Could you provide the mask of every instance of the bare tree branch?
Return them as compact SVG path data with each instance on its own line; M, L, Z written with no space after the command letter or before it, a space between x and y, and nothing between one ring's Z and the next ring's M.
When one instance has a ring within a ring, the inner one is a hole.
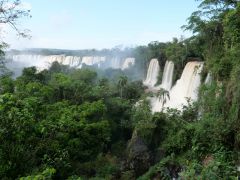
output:
M22 4L20 0L0 0L0 24L6 24L10 25L10 27L17 32L17 35L21 37L30 37L29 33L28 35L29 30L26 29L22 30L18 27L17 23L20 18L27 17L31 17L29 13L30 13L30 10L27 10L22 7Z

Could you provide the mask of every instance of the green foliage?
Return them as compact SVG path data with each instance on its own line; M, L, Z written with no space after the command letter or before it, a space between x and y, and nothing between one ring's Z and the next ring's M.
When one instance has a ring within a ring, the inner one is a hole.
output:
M149 105L147 101L142 101L144 102L140 102L136 107L134 107L132 114L132 121L135 125L135 129L137 133L145 142L145 143L150 144L151 139L153 131L153 130L155 127L155 125L153 121L152 120L152 116L151 111Z
M1 86L0 90L0 94L11 93L15 92L14 91L14 81L8 76L1 76L0 79L0 88Z
M126 85L128 80L126 76L120 76L119 80L118 81L118 87L120 90L120 96L122 99L123 95L123 90Z
M98 78L97 73L90 69L70 70L56 63L49 69L38 73L35 67L25 68L22 75L15 80L12 79L8 76L2 76L0 80L1 87L0 98L0 138L1 142L0 149L0 179L18 178L22 176L27 176L21 179L65 179L69 177L71 179L83 177L87 179L91 177L108 179L119 174L118 158L124 154L124 150L133 130L133 124L131 121L131 108L143 92L142 82L129 82L126 77L122 77L122 82L116 83L104 78ZM119 96L119 89L120 85L122 89L121 99ZM115 154L107 155L111 150ZM50 169L46 168L51 166L56 170ZM47 170L42 172L43 168Z
M217 152L217 153L210 156L206 156L206 157L203 162L203 163L195 161L191 162L188 163L184 171L180 173L182 178L190 179L194 178L201 179L225 179L223 178L232 179L236 179L237 175L237 173L233 164L230 159L226 159L226 156L229 156L229 152L221 150Z
M225 47L228 48L232 48L237 46L238 48L240 41L240 32L239 28L240 24L239 16L240 10L240 5L238 2L237 7L238 8L230 10L225 17L223 22L224 28L224 37Z
M168 167L175 164L174 157L170 156L168 156L164 158L159 162L150 168L147 173L146 173L142 176L138 178L138 180L142 180L155 179L162 179L164 180L171 179L171 175L170 175Z
M170 99L170 96L168 91L162 88L161 87L159 91L158 89L157 96L160 102L161 100L162 104L162 108L166 102L166 101Z
M50 180L54 179L52 178L53 176L56 172L57 171L53 168L48 168L46 169L42 172L36 175L29 176L25 177L21 177L20 180Z

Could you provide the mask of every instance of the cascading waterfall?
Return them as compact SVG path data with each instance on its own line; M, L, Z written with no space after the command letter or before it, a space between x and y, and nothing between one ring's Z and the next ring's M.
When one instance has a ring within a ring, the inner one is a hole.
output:
M35 66L40 69L45 69L49 68L51 64L55 61L56 61L61 64L65 65L69 65L71 67L77 67L81 62L81 57L74 56L56 55L45 56L43 55L15 55L6 58L12 59L12 63L16 62L21 63L26 67Z
M63 65L69 65L71 67L78 67L81 63L81 57L75 56L66 56L65 60L63 61Z
M98 67L101 68L102 63L106 61L106 57L100 57L98 64Z
M91 56L86 56L82 58L82 63L80 64L86 64L84 65L92 66L94 64L93 61L93 57Z
M110 63L109 63L105 66L108 68L118 69L121 69L121 59L117 57L114 57L110 59Z
M181 110L183 105L187 105L188 103L187 99L189 99L192 101L196 101L198 96L198 89L200 85L200 73L203 67L203 63L201 62L194 61L192 62L188 62L184 69L180 79L177 81L175 86L171 89L169 93L170 99L167 100L165 104L164 103L164 108L174 108L180 110ZM160 102L153 104L156 106L152 107L152 112L157 112L161 111L163 107L162 106L163 104Z
M125 61L124 61L122 66L121 69L124 70L129 68L135 64L135 58L126 58Z
M154 88L155 84L157 83L159 71L160 71L160 67L157 59L152 59L150 62L147 73L147 77L146 78L144 82L143 80L143 83L144 85L149 87L150 88Z
M156 90L160 90L162 88L168 91L170 91L170 90L172 86L173 75L174 69L174 63L171 61L166 61L164 68L163 77L162 76L162 81L161 85L159 85L156 89ZM150 98L150 102L152 107L152 111L154 112L158 111L159 107L163 106L162 105L162 100L155 96L155 97Z
M94 56L84 56L82 59L81 65L85 64L86 65L90 66L97 65L99 67L101 66L101 62L102 64L106 59L106 57Z
M162 88L168 91L171 89L172 85L173 76L174 68L174 63L171 61L166 61L163 74L161 86L160 84L159 88Z
M49 68L53 62L57 61L59 63L63 65L67 65L73 68L82 68L83 64L90 66L95 66L99 68L107 68L120 69L124 70L135 64L135 58L131 58L121 59L117 57L107 59L105 56L83 56L82 58L78 56L53 55L51 55L47 56L43 55L42 55L20 54L22 55L7 55L6 58L8 59L12 59L12 61L8 64L12 67L14 67L14 62L16 65L17 63L20 68L33 66L37 67L38 71L44 70Z

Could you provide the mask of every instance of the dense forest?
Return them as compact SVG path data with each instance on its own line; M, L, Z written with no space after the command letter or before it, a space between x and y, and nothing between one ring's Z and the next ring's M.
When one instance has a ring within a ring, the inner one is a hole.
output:
M144 75L150 60L156 57L162 67L168 59L175 63L174 82L180 77L186 63L192 60L204 61L204 68L201 74L202 82L210 72L212 79L211 84L201 84L198 101L183 107L183 111L171 109L153 114L147 98L148 94L141 81L134 81L130 69L126 74L119 70L108 70L104 72L91 68L74 69L54 62L48 70L38 72L35 67L25 68L21 76L13 80L10 73L1 72L0 82L0 178L5 180L12 179L28 180L33 179L84 179L137 179L141 180L156 179L238 179L240 175L240 87L239 80L240 74L240 2L236 0L200 0L199 9L188 18L188 23L181 28L194 32L190 38L174 39L170 42L152 42L146 46L140 46L126 51L137 59L133 72L138 71ZM4 43L1 47L1 56L4 56ZM1 62L1 69L4 69L4 62ZM159 73L159 83L162 77Z

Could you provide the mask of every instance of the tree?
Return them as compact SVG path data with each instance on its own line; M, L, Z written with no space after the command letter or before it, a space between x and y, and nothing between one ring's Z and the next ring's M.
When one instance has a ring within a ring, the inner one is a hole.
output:
M170 98L169 91L166 90L162 88L160 88L160 89L157 93L157 97L160 99L158 100L162 102L162 111L163 109L164 104L167 102L167 98L169 101Z
M25 177L21 177L20 180L34 180L32 179L39 180L51 180L54 178L52 177L56 172L57 171L53 168L46 168L43 172L37 173L37 174Z
M126 85L127 85L128 79L126 76L120 76L118 82L118 86L120 89L120 96L122 99L123 95L123 90Z
M179 78L185 65L187 59L186 46L184 44L183 40L178 40L177 38L173 38L172 42L168 42L165 51L166 55L168 59L169 60L174 62L174 68L173 81L174 82Z
M29 13L30 13L30 10L27 10L22 7L22 5L21 0L0 0L0 24L4 26L7 25L9 25L15 31L16 31L18 36L23 37L30 37L29 32L27 29L21 30L18 28L17 23L20 18L27 17L31 17ZM9 72L5 66L4 49L8 47L8 44L2 41L0 41L0 75L10 74L9 73ZM1 35L0 33L0 37L1 39Z
M49 83L50 83L51 87L52 86L56 93L55 95L58 100L62 99L66 99L67 96L69 91L68 89L69 89L71 84L71 80L70 77L64 74L60 73L56 73L54 74L53 74L51 79Z
M19 36L25 37L29 37L28 32L30 31L28 30L21 30L17 27L17 23L19 19L19 18L28 17L32 17L29 15L30 11L31 10L27 10L22 7L22 5L21 0L1 0L0 3L0 24L4 24L9 25L16 31Z
M14 81L8 76L2 76L4 77L0 77L0 94L9 93L13 93L14 91Z
M223 22L224 28L224 33L225 47L230 49L231 50L235 49L233 48L239 46L240 42L240 20L239 16L240 12L240 4L239 4L236 9L229 10L225 17Z
M9 72L5 66L4 55L5 55L4 51L7 46L8 48L8 45L6 43L2 42L0 42L0 77L1 75L5 75L9 74Z

